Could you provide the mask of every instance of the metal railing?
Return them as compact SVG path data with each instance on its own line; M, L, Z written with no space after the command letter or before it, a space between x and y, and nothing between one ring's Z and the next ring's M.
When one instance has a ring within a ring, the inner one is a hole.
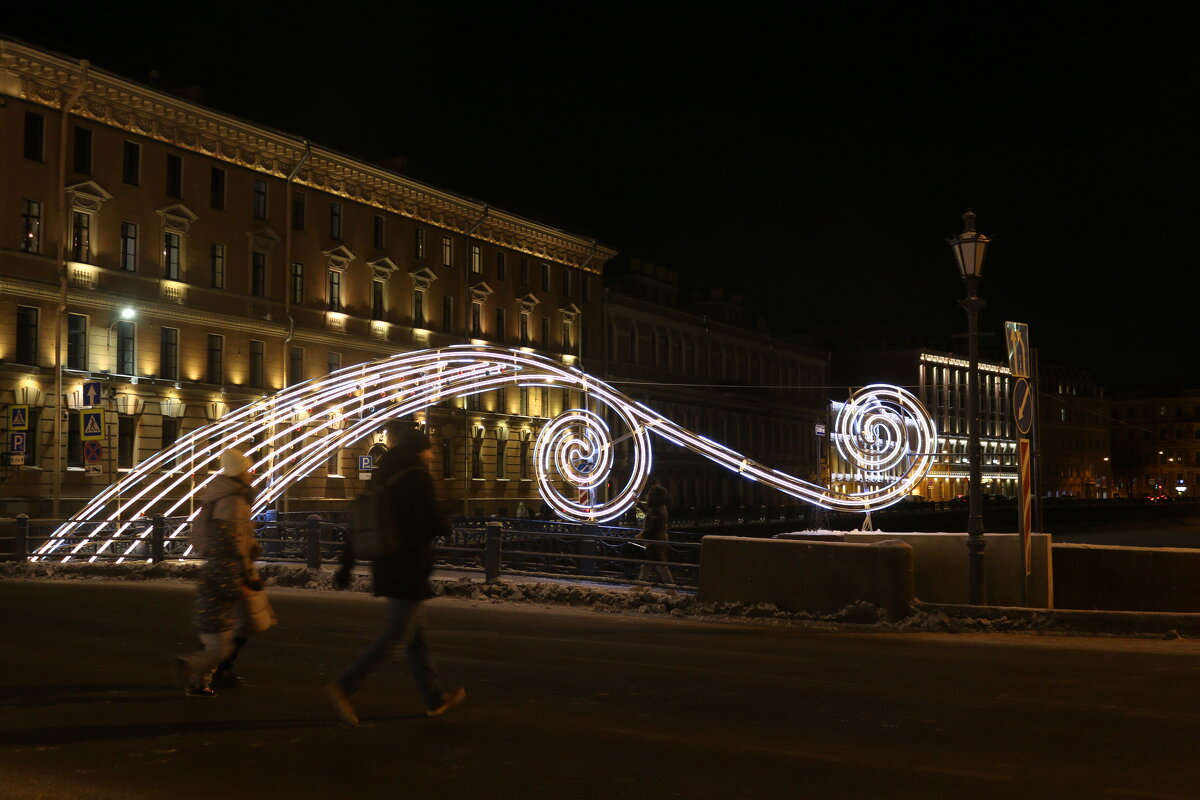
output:
M649 566L649 583L661 584L658 565L670 569L674 585L692 587L698 584L701 535L674 531L668 543L635 540L637 529L528 519L456 518L450 536L437 541L438 567L483 572L486 581L494 581L502 574L549 576L561 579L624 582L639 580L645 566ZM190 560L187 517L152 517L122 522L82 521L53 553L39 557L36 551L53 538L61 523L19 515L9 529L0 529L0 558L58 561L69 556L73 562L151 562ZM310 569L340 562L348 527L345 511L322 514L300 513L283 514L255 521L256 534L263 547L262 562L303 563ZM667 561L654 558L654 548L667 547Z

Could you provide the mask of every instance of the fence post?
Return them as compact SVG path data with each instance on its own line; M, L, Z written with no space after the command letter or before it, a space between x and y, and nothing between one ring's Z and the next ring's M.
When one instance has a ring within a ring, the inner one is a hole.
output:
M306 519L306 545L307 567L311 569L319 569L321 565L320 538L321 530L321 517L316 514L311 514Z
M485 544L484 561L485 583L494 583L499 577L501 561L502 523L495 521L489 521L486 526L485 533Z
M29 530L29 518L27 514L21 513L16 516L16 538L15 545L16 555L19 560L23 560L28 556L29 548L28 544Z
M151 560L155 563L161 563L164 559L165 520L162 514L152 514L151 537Z
M581 525L581 532L589 537L580 539L579 552L580 556L578 569L581 576L595 576L597 572L597 566L596 557L599 551L597 539L591 537L598 536L598 527L594 525Z

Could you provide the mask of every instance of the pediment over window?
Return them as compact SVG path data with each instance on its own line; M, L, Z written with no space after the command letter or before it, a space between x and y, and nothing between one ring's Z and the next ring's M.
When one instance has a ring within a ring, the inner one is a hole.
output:
M519 304L521 312L532 312L539 303L539 300L532 292L517 298L517 303Z
M252 248L256 252L270 253L278 243L282 242L282 238L269 227L264 227L257 230L247 232Z
M472 300L481 302L486 300L494 291L486 282L480 281L470 287Z
M111 199L112 195L95 182L89 180L66 187L72 210L89 213L98 213L105 202Z
M380 280L385 282L389 281L391 276L400 268L390 259L385 256L368 261L368 266L371 270L372 278L376 280Z
M186 233L189 229L191 224L198 219L198 215L182 204L172 204L155 210L161 218L164 229Z
M429 269L425 267L420 267L409 272L409 274L413 282L414 289L425 291L429 289L432 283L438 279L437 275Z
M339 245L322 252L326 258L329 268L342 270L346 269L351 261L355 260L356 256L349 249L342 245Z
M567 321L574 321L582 311L573 303L568 303L568 304L560 308L559 311L562 318Z

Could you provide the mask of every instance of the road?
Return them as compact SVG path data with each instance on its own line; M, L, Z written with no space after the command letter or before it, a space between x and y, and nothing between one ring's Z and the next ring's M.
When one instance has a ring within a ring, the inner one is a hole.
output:
M1200 728L1200 642L992 634L954 635L821 631L443 599L430 603L431 644L445 676L468 687L468 702L441 719L425 719L407 676L398 668L376 675L359 697L361 728L339 727L320 690L377 630L382 602L365 595L297 590L272 592L282 625L248 646L239 666L249 684L213 699L188 698L170 681L169 656L189 648L189 585L169 582L0 581L4 649L0 662L0 797L13 800L307 798L722 798L1196 798L1200 792L1197 733Z

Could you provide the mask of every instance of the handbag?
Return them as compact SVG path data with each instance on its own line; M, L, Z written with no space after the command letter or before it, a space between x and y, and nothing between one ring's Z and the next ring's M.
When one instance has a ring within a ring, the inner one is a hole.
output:
M278 621L276 616L264 590L256 590L243 597L242 602L242 614L245 620L245 627L250 631L256 633L264 632L274 626Z

